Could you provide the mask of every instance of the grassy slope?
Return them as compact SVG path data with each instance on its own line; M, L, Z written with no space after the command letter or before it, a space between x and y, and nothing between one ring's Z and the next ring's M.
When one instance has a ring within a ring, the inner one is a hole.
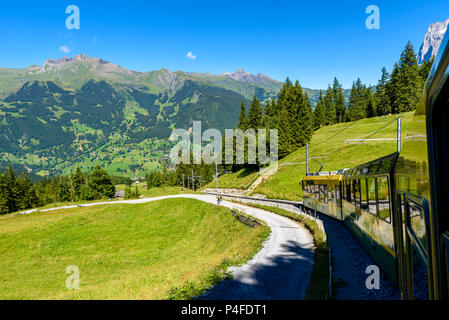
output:
M266 227L251 229L236 221L227 209L190 199L171 199L144 204L132 205L106 205L97 207L72 209L50 213L38 213L25 216L11 215L0 217L0 299L166 299L173 289L194 284L196 293L210 284L211 275L226 261L226 265L242 263L257 251L268 232ZM66 285L66 267L76 265L80 270L81 290L67 290Z
M218 178L219 182L219 188L230 188L243 189L247 188L257 175L259 171L253 171L245 169L236 172L223 175ZM202 188L216 188L216 183L215 179Z
M373 139L396 137L396 116L388 116L360 120L356 122L344 123L324 127L316 131L309 146L310 157L326 156L325 159L310 160L310 172L317 172L320 167L320 161L324 161L325 165L322 171L332 171L344 168L350 168L389 154L396 151L396 141L378 141L361 144L345 144L345 140L350 139L368 138ZM305 162L305 146L281 160L278 172L256 188L254 193L259 193L271 198L294 200L302 200L302 192L299 187L299 182L306 172L306 164L299 164L284 166L281 164ZM236 179L235 174L231 175L224 175L219 178L220 186L225 186L229 188L235 188L244 183L243 179ZM410 113L403 116L402 125L402 141L414 114Z

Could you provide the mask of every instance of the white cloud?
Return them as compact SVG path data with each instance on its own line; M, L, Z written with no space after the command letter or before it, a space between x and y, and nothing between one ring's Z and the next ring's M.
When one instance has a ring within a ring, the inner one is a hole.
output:
M97 44L98 38L96 37L94 37L93 42L93 44Z
M185 56L189 59L194 60L196 59L196 55L193 55L191 51Z
M57 50L64 53L68 53L72 50L66 46L62 46Z

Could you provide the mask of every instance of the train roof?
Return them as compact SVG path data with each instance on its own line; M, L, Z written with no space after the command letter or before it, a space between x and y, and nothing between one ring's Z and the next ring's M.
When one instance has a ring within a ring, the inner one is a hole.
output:
M306 176L302 178L302 181L310 181L329 182L338 182L342 180L343 176L344 175L336 174L334 175L316 176Z
M347 178L363 176L371 175L386 174L391 173L399 155L398 151L394 153L386 156L369 162L364 164L348 170L344 173L344 177Z

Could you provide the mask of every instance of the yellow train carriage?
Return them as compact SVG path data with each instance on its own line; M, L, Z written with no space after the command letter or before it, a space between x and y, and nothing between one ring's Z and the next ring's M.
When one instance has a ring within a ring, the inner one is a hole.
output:
M330 174L328 175L313 175L302 178L303 200L306 208L322 213L342 221L341 198L342 182L343 176L339 174Z

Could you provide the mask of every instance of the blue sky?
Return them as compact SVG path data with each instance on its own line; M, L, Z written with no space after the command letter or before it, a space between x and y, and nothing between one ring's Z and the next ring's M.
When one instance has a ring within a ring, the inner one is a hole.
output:
M42 65L45 60L75 55L81 53L102 58L130 69L144 71L166 68L173 71L206 72L217 74L234 71L241 68L252 73L262 73L281 81L288 77L299 80L304 87L325 89L335 75L347 89L358 76L367 84L375 84L380 76L381 67L386 66L389 72L409 39L418 51L429 24L449 18L449 0L331 1L286 1L282 0L234 1L194 1L98 1L59 1L2 1L0 5L0 67L24 67L34 64ZM71 4L80 7L81 29L68 31L65 26L67 15L64 10ZM366 7L373 4L380 8L380 30L369 30L365 27ZM71 50L67 54L58 50L63 46ZM197 59L189 59L186 55L190 52Z

